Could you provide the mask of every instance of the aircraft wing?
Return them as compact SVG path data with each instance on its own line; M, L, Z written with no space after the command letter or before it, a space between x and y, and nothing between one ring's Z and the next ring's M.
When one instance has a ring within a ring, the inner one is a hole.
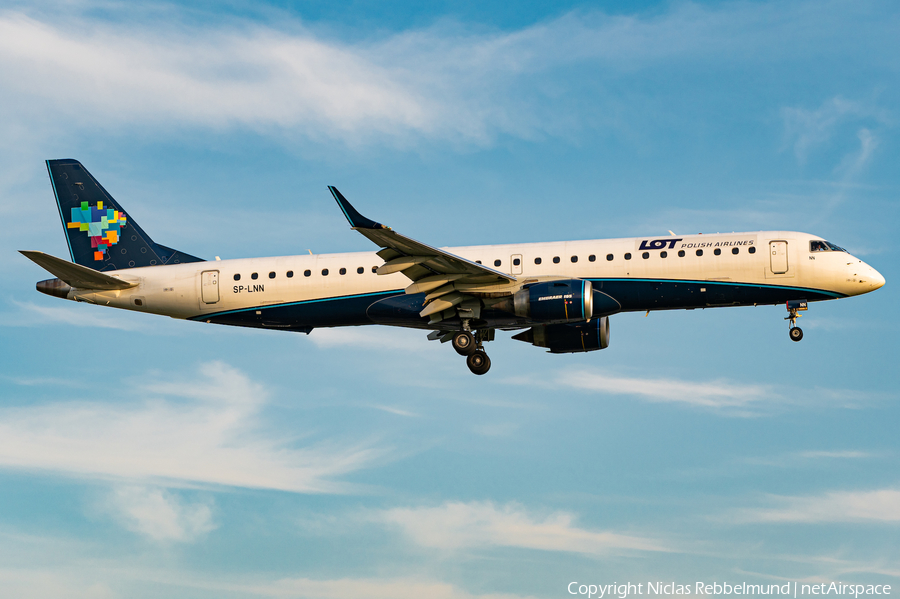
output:
M21 251L19 252L73 288L100 290L117 290L126 289L137 286L137 282L129 282L71 262L37 251Z
M362 216L334 186L328 187L353 229L359 232L383 249L377 253L386 262L375 271L381 275L403 272L413 283L406 289L406 293L427 293L425 306L420 316L429 316L453 307L472 297L464 292L490 292L491 288L507 287L516 281L515 277L417 241L395 232L391 228Z

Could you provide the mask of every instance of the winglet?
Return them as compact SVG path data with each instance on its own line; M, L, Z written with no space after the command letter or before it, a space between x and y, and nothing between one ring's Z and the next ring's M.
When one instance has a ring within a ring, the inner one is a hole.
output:
M351 225L352 228L371 229L388 229L388 227L376 222L361 215L339 191L335 186L328 186L329 189Z

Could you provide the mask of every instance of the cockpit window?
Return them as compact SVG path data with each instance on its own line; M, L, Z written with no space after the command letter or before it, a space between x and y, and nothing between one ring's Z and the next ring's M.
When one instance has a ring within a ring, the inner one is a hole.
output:
M810 252L835 251L848 252L843 248L827 241L821 240L811 240L810 243Z

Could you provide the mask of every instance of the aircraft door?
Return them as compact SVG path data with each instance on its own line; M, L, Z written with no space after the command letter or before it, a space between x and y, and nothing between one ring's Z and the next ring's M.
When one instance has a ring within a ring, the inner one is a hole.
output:
M523 260L522 255L518 254L513 254L510 259L511 269L511 274L515 275L519 275L523 273Z
M208 304L218 303L219 297L218 279L219 271L214 270L212 271L203 271L201 274L201 298L203 303Z
M770 242L770 266L773 274L783 274L787 273L789 267L788 264L787 241L779 240Z

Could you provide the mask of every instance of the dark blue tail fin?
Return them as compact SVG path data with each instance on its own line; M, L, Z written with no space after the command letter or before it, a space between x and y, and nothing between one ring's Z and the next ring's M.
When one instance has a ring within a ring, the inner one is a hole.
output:
M100 271L168 264L204 261L202 259L155 243L106 191L78 161L70 159L46 161L73 262Z

